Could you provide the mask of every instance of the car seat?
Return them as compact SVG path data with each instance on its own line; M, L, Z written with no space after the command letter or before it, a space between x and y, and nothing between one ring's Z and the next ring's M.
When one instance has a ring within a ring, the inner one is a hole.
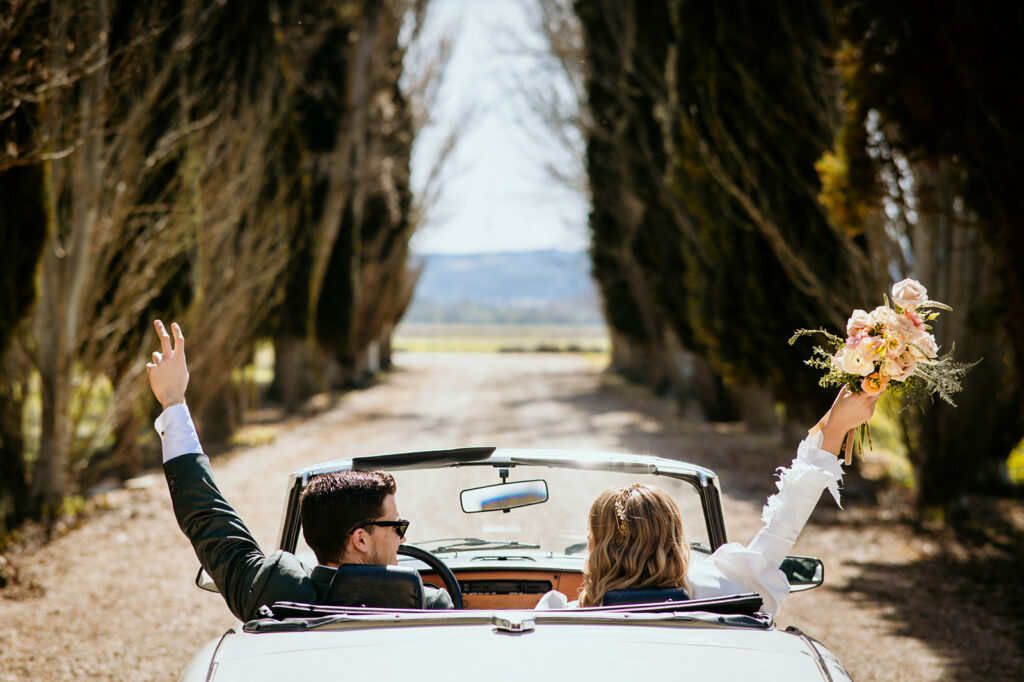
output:
M616 606L621 605L651 603L671 601L687 601L689 597L685 589L680 587L673 587L669 588L638 588L611 590L605 593L602 602L602 606Z

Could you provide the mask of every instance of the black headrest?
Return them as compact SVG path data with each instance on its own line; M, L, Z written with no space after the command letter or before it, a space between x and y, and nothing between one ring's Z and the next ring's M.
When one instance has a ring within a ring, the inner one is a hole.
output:
M631 589L611 590L605 593L601 605L608 606L661 602L668 601L684 601L690 599L684 588L675 587L673 588Z
M418 571L410 567L345 564L337 569L323 601L324 605L420 609L425 608L424 587Z

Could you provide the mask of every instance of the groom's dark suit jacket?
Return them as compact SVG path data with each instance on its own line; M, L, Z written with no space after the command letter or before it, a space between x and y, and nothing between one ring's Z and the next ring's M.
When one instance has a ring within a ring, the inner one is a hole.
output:
M259 607L281 601L318 604L326 594L335 572L333 568L318 565L310 571L291 553L279 550L266 557L238 515L221 494L213 479L208 458L203 454L189 454L173 458L163 465L175 515L180 527L191 542L202 565L212 578L233 614L244 622L254 618ZM425 585L427 608L453 608L448 592Z

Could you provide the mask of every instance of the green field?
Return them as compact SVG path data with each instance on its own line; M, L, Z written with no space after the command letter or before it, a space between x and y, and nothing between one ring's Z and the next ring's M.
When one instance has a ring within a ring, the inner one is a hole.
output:
M393 349L408 351L489 352L568 352L607 353L611 347L607 329L603 326L550 325L487 325L403 323L397 329L393 338Z

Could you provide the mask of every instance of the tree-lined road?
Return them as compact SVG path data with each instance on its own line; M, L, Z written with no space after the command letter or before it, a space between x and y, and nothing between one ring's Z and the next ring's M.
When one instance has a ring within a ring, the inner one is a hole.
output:
M488 444L509 447L551 447L646 452L693 461L716 470L722 478L730 539L745 541L757 530L763 498L775 491L771 471L791 458L796 443L781 447L773 440L679 416L669 405L603 374L596 360L577 355L461 354L398 354L399 369L377 386L344 396L335 407L311 419L283 425L274 443L238 450L213 460L217 481L266 549L274 545L287 473L315 461L378 452ZM18 584L0 591L0 680L174 679L200 645L233 624L221 599L191 585L198 562L174 522L162 476L154 474L149 486L110 494L111 507L45 547L7 555L20 574ZM793 552L823 557L826 564L826 587L792 597L780 612L779 625L796 624L834 649L857 680L1013 679L1024 667L1019 640L1019 623L964 604L967 595L1014 590L1012 562L993 554L970 570L957 569L955 553L941 556L939 539L915 535L902 524L881 521L873 497L851 490L844 512L833 512L825 498Z

